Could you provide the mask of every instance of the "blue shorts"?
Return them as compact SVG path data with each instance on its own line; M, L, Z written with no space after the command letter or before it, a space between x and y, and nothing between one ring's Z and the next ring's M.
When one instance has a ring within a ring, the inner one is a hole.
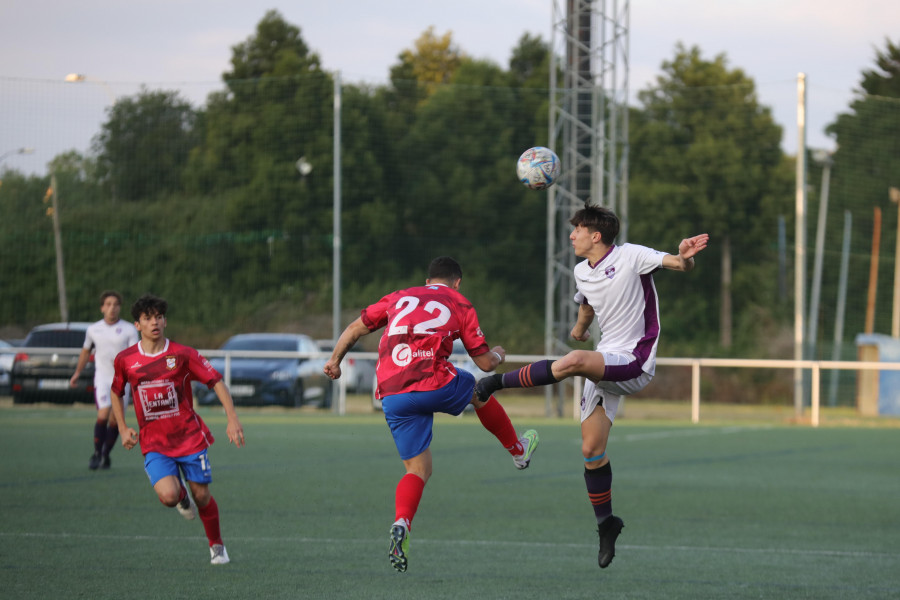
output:
M401 458L407 460L417 456L429 448L432 438L433 415L437 412L447 413L455 416L461 414L473 397L475 381L473 374L461 369L457 369L457 376L445 386L436 390L414 392L385 396L382 401L382 408Z
M207 450L190 455L181 457L171 457L155 452L148 452L144 458L144 465L145 471L153 486L164 477L172 475L178 477L180 468L185 480L205 484L211 483L211 468L208 458Z

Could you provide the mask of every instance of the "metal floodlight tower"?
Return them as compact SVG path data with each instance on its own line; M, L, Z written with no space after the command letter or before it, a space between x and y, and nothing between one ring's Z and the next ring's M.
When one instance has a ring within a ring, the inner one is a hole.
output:
M553 0L550 83L550 111L548 144L561 158L562 172L556 184L548 191L545 332L545 352L549 355L565 353L570 349L566 343L577 315L577 307L572 299L575 289L572 271L576 261L568 238L572 214L586 203L608 207L616 212L620 220L619 244L626 241L628 232L628 86L629 58L628 29L630 9L628 0ZM551 402L552 388L547 387L547 415L553 413ZM562 415L562 397L555 413Z

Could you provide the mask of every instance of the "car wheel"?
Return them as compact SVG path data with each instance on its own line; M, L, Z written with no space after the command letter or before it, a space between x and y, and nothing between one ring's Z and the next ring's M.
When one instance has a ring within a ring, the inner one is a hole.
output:
M293 392L293 407L300 407L304 405L305 400L304 393L304 389L302 381L298 380L295 384Z

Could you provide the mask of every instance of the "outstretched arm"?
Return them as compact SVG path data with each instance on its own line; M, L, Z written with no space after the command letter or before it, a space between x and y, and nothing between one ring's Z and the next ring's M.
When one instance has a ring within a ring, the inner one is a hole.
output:
M362 336L372 333L363 322L360 316L345 329L335 344L332 355L325 364L323 371L327 375L332 379L338 379L341 374L340 363L345 355Z
M680 242L678 255L665 255L663 258L662 267L669 269L687 272L694 268L694 261L693 257L707 247L709 235L704 233L693 237L684 239Z

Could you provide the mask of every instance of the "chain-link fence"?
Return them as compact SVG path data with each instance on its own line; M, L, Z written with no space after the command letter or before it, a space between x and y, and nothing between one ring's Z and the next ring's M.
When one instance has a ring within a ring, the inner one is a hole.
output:
M400 79L382 85L334 84L335 77L325 72L203 84L166 83L150 86L83 79L72 82L1 78L0 161L0 337L19 338L41 321L99 319L97 298L102 289L118 289L129 301L148 291L170 300L170 335L194 346L213 348L233 333L245 331L301 331L320 339L332 336L332 293L339 286L343 327L363 305L396 288L423 282L428 261L435 255L452 254L464 267L463 291L475 304L489 340L520 354L542 352L546 255L546 194L525 189L515 180L515 158L530 145L547 144L548 89L487 64L471 63L454 84L426 85ZM662 323L661 356L793 358L795 159L783 153L785 123L776 123L750 83L648 90L630 111L629 241L674 253L681 238L707 230L712 240L693 273L657 273ZM807 310L815 297L814 314L805 316L807 359L856 358L855 336L867 330L891 334L899 207L889 199L889 188L900 187L900 99L862 95L836 123L837 152L811 153L807 175ZM791 403L790 373L738 373L710 382L724 401ZM855 374L844 371L835 403L854 403ZM340 281L334 282L334 206L340 205ZM685 384L680 375L655 387L656 396L678 395ZM809 88L808 110L815 111L817 88ZM795 82L785 82L779 93L795 96Z

